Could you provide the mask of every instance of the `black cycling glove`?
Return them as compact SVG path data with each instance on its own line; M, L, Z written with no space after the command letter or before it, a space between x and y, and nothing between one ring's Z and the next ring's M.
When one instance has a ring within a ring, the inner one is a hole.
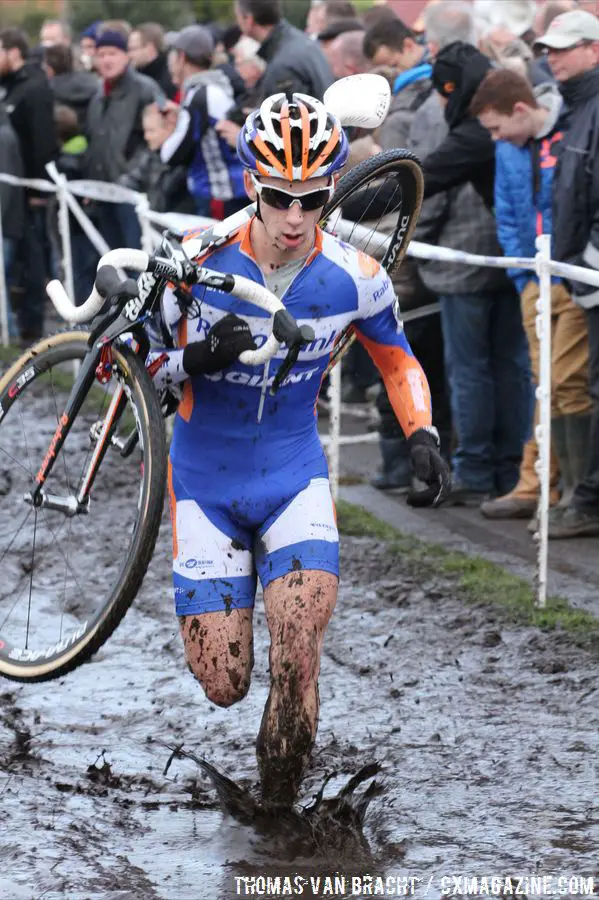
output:
M440 443L436 429L419 428L407 440L412 468L416 478L428 485L427 489L419 491L413 490L409 491L407 497L407 503L414 507L432 506L436 507L446 500L451 490L451 477L450 468L439 452Z
M204 341L191 342L183 350L183 368L188 375L193 376L200 374L211 374L221 371L236 361L243 351L257 349L254 341L248 323L234 314L228 314L216 323L212 328Z

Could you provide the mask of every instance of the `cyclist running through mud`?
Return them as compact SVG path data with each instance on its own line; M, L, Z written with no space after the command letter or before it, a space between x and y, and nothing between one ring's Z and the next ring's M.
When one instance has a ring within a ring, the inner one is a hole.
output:
M209 268L245 276L273 290L300 324L310 325L316 334L275 396L267 392L284 353L263 367L241 365L238 354L267 340L268 313L216 290L197 286L198 318L182 318L175 294L166 291L162 303L162 319L176 347L152 353L162 363L154 379L158 388L184 381L171 447L169 481L173 535L173 575L176 607L188 665L210 701L225 708L242 699L249 689L253 660L252 617L258 577L261 583L270 638L270 690L256 744L263 801L273 807L293 804L315 740L319 711L318 679L324 634L336 603L339 577L337 530L325 456L318 435L315 408L320 385L337 338L350 323L378 367L409 444L415 475L429 486L418 502L437 506L449 493L450 477L432 421L427 380L404 335L390 278L375 260L320 229L317 224L348 153L347 139L337 119L318 100L299 94L268 97L247 119L237 141L247 192L258 213L223 246L209 254Z

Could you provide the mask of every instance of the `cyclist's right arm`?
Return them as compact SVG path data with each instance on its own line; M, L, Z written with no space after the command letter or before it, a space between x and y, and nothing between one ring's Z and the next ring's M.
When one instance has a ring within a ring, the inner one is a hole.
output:
M190 376L184 371L182 358L184 347L179 345L179 324L182 320L182 314L176 299L174 292L171 288L167 288L164 292L160 305L160 312L151 317L143 326L150 342L150 350L146 362L146 367L152 376L155 387L161 390L180 383Z

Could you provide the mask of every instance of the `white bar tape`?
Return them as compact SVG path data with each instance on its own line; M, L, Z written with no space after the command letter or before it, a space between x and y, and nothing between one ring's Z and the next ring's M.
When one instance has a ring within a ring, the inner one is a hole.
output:
M281 344L276 339L272 333L264 345L260 348L256 350L252 350L244 351L240 354L239 359L244 365L253 366L257 366L265 363L273 357L279 351Z
M90 295L82 305L76 307L70 300L60 280L51 280L46 287L47 293L59 315L67 322L81 324L89 321L97 315L104 303L104 299L98 293L94 287ZM97 268L108 264L117 268L128 268L137 271L146 271L150 257L144 251L124 248L118 248L107 253L101 258Z
M46 291L55 308L61 317L66 321L70 323L80 324L88 321L96 315L104 304L104 300L98 293L94 287L88 299L80 306L75 306L70 300L64 287L60 281L56 279L49 282L46 287Z
M285 308L281 301L271 292L267 288L248 279L242 276L234 275L235 284L232 293L240 298L249 302L263 309L273 315L278 311Z
M118 268L126 268L141 272L146 271L149 263L149 256L147 252L140 250L128 248L118 248L108 251L100 260L97 268L108 265Z

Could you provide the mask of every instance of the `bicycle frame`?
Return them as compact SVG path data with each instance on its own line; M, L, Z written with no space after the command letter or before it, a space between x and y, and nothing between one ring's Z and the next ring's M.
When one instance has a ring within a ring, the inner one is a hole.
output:
M111 347L107 338L91 345L83 360L79 373L74 383L66 405L36 476L34 486L24 499L38 509L43 506L61 511L70 516L86 513L93 484L102 461L110 444L110 440L126 405L126 397L124 389L119 385L115 391L103 420L94 451L82 479L77 496L61 497L44 493L43 487L67 438L73 424L97 376L97 369L101 362L106 347Z

